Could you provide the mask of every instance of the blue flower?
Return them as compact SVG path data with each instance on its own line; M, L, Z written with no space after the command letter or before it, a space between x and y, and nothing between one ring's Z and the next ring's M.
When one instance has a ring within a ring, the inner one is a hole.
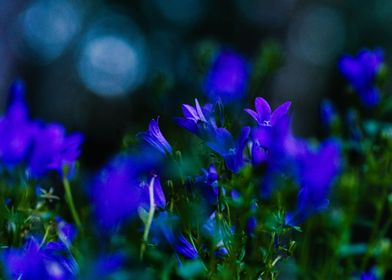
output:
M209 137L207 141L207 146L209 147L224 158L227 168L236 174L240 170L244 163L243 151L248 141L249 136L250 132L250 127L246 126L242 128L241 133L237 141L234 141L233 137L227 129L223 128L217 128L213 130Z
M72 257L63 256L62 248L54 247L49 243L43 247L40 247L38 243L33 239L30 239L23 248L18 249L12 248L8 250L4 253L4 262L7 274L13 279L21 279L20 277L23 276L22 279L58 279L59 280L74 279L77 272L77 266Z
M377 76L383 65L384 57L382 49L370 50L363 49L359 52L356 57L346 55L341 58L339 62L339 69L344 76L350 83L361 99L364 106L371 107L377 105L380 101L380 89L375 85Z
M259 126L265 126L270 127L275 125L280 119L286 115L291 106L291 102L287 101L279 106L271 113L271 108L269 104L265 99L261 97L257 97L255 100L255 111L251 109L245 109L245 113L246 112L256 121Z
M201 138L205 139L212 129L216 128L216 123L213 116L213 109L212 104L207 103L202 108L196 98L195 101L195 108L187 104L183 104L182 107L184 118L176 118L177 124L182 127Z
M196 180L196 184L203 197L204 197L209 204L214 204L217 202L218 198L219 191L218 188L218 180L219 176L217 172L216 168L212 163L208 168L207 170L203 168L203 175L197 177Z
M341 156L339 143L334 140L328 140L321 144L321 145L316 151L306 143L302 144L303 151L298 154L296 159L298 168L298 181L301 187L298 196L297 209L292 213L287 214L286 219L286 223L293 225L296 225L302 222L309 216L326 208L329 204L328 197L332 184L339 173L341 168Z
M243 97L247 88L249 76L248 64L241 56L234 52L225 50L227 51L221 51L215 59L204 80L203 88L212 102L221 101L227 103L235 101Z
M143 139L159 151L164 154L168 153L169 154L173 153L172 152L172 148L161 132L158 124L159 118L158 116L156 120L152 119L149 124L149 127L147 131L139 134L138 136Z
M198 251L178 229L178 217L170 214L165 211L162 212L154 219L152 227L154 238L160 247L168 245L177 253L183 256L188 259L194 259L198 257Z
M10 102L5 115L0 118L0 160L7 165L13 165L18 164L26 159L29 150L32 144L35 128L35 123L31 122L28 118L27 108L24 99L24 86L21 81L17 81L12 84L10 95Z
M154 184L154 199L157 207L164 207L166 203L165 197L158 178L154 173L159 163L159 159L154 156L153 153L147 151L146 153L125 155L116 156L100 173L93 184L92 197L95 208L95 213L102 227L110 229L137 215L137 211L140 206L149 209L150 202L148 192L148 185L151 180L151 176L147 184L144 178L149 177L150 174L155 177Z
M213 114L212 106L211 104L207 104L202 108L196 98L195 100L195 108L187 104L183 104L183 110L184 118L177 118L177 123L184 128L193 133L206 142L207 146L223 157L228 168L229 169L234 172L238 172L243 165L244 161L243 156L243 151L248 140L250 129L249 127L244 127L241 132L240 136L236 142L230 132L225 128L221 127L217 127Z
M63 167L66 165L72 166L76 161L80 154L80 146L83 140L83 136L79 133L75 133L67 136L64 127L58 124L50 124L46 125L41 125L36 127L34 135L34 139L32 151L28 163L30 173L36 176L40 176L51 170L57 171L62 175Z
M360 277L361 280L377 280L377 278L374 272L370 271L371 272L363 272Z

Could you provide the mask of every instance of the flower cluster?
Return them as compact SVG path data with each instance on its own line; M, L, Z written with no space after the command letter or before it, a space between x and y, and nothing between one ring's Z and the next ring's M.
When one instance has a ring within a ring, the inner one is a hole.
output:
M63 126L59 124L46 124L42 122L29 119L26 105L24 99L24 86L22 82L17 81L12 85L9 105L5 114L0 120L0 161L7 167L12 167L16 165L24 163L27 167L27 171L33 176L41 176L52 169L62 174L64 165L70 166L74 164L80 153L80 146L83 140L82 135L77 133L71 135L67 135Z
M327 250L335 250L323 277L330 278L336 275L347 277L355 275L361 279L375 279L384 272L368 267L374 251L387 256L390 245L383 236L388 232L389 221L384 227L380 226L392 177L389 169L376 179L381 166L389 166L391 154L378 147L392 147L389 126L368 121L361 127L357 111L349 110L346 120L349 133L332 136L320 141L298 137L292 129L291 102L286 101L272 109L268 101L260 96L254 98L254 106L241 106L234 122L229 114L223 114L223 106L243 96L248 86L249 67L242 57L233 52L223 51L215 59L204 80L204 87L209 101L204 104L195 97L194 105L182 104L182 116L174 119L178 130L184 137L168 137L158 117L150 121L147 130L136 135L138 142L134 147L126 147L111 159L92 177L86 172L79 182L85 183L77 194L82 195L76 208L71 192L70 179L78 158L83 137L77 133L68 135L62 125L29 119L24 98L24 88L21 82L14 82L6 112L0 119L0 153L1 171L5 176L0 179L0 199L5 203L0 217L1 273L11 279L44 279L145 278L168 277L229 279L233 278L276 279L281 261L293 255L296 244L301 244L300 256L294 260L298 267L306 260L313 245L323 239L332 239ZM376 79L382 65L382 52L361 51L356 58L345 56L340 63L340 69L366 106L375 106L381 100ZM372 230L370 244L349 244L351 227L368 223L354 219L355 207L340 205L327 213L332 193L339 193L353 204L362 202L355 187L364 188L371 185L379 220ZM321 120L330 133L342 122L339 112L329 100L321 105ZM333 263L340 265L347 256L356 258L363 253L362 267L350 267L350 272L330 272ZM295 271L286 278L298 278L292 275L308 276L304 271ZM37 182L51 185L49 191L37 186ZM64 193L58 191L59 178L64 187ZM74 224L64 221L68 216L73 218ZM62 207L63 196L69 210ZM185 148L180 145L185 138L187 143ZM312 237L316 234L321 236L316 241ZM18 179L8 179L17 173ZM297 243L299 233L303 239ZM34 187L41 191L34 194ZM332 187L338 182L339 188Z

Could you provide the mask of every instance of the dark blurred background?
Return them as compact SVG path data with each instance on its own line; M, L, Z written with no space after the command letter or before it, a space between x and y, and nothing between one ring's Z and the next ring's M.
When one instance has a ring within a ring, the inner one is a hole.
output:
M327 97L342 103L344 90L335 64L342 53L354 53L362 47L383 47L387 58L392 45L392 1L387 0L315 1L291 0L141 0L137 1L61 0L0 0L0 109L4 111L9 86L15 78L24 79L28 91L27 97L32 117L62 123L70 130L82 131L86 136L82 160L87 167L96 168L121 147L124 134L145 130L150 119L160 114L160 124L164 131L174 132L176 128L172 121L174 116L180 116L180 103L193 103L194 96L204 100L201 83L207 63L203 59L210 49L230 48L242 54L251 63L265 42L275 40L282 50L282 67L264 82L257 94L268 98L274 106L285 100L293 101L294 128L297 135L312 136L317 128L319 101ZM249 97L246 106L252 106L253 101Z

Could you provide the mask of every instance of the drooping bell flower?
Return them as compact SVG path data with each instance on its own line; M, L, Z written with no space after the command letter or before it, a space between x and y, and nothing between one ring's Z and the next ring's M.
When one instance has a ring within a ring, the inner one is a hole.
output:
M245 59L238 54L232 51L225 50L220 52L214 60L211 67L205 77L203 84L203 88L210 100L214 103L221 100L224 103L228 103L236 101L242 98L245 94L248 85L249 75L249 67Z
M178 217L164 211L165 212L161 212L153 221L152 228L153 241L154 239L158 247L169 247L177 253L181 255L187 259L196 259L198 256L198 251L190 241L183 235L179 229L178 224Z
M12 85L10 91L9 105L5 114L5 115L0 118L0 160L7 165L13 165L18 164L26 159L29 150L32 144L35 127L35 123L29 120L28 117L27 107L25 103L24 96L25 91L24 84L20 81L15 81Z
M150 121L148 130L145 132L139 133L138 136L155 148L160 152L164 154L168 153L169 154L173 153L172 152L172 148L171 146L165 138L160 130L158 123L159 119L159 117L158 116L156 120L153 119Z
M382 68L384 59L383 51L380 49L371 50L363 49L355 56L346 55L341 58L338 65L341 73L348 81L359 96L363 105L367 107L373 107L380 103L380 91L376 84L376 78Z
M304 221L307 217L324 209L328 206L329 202L328 197L331 187L341 168L341 155L339 143L334 140L328 140L321 144L319 148L315 150L309 144L304 146L303 152L298 154L296 159L298 168L298 181L300 188L298 196L297 207L294 212L287 214L286 219L286 223L293 225L297 225Z

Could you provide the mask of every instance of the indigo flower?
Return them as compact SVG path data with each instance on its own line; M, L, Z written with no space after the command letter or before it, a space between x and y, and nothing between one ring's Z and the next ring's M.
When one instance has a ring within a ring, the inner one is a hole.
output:
M346 55L341 58L339 62L339 67L340 71L360 97L362 104L370 108L376 105L380 102L380 90L375 84L377 75L382 67L384 58L382 49L370 50L362 50L354 57Z
M142 181L139 185L143 190L143 194L141 198L140 205L140 206L146 208L144 209L149 209L150 207L150 203L149 192L148 187L153 177L154 177L154 183L153 187L154 195L154 201L155 207L164 208L166 205L166 199L161 185L159 176L155 175L154 175L149 178L147 182L146 181Z
M15 279L55 279L59 280L74 279L77 272L77 267L72 258L65 257L58 249L54 249L49 246L41 248L37 242L33 239L30 239L23 248L17 249L12 248L5 252L4 257L4 261L5 267L10 278Z
M71 243L75 238L77 234L77 231L74 225L68 223L59 217L57 219L56 217L57 223L57 230L59 238L67 247L70 247Z
M224 158L228 169L234 172L238 172L244 163L243 158L243 149L244 149L248 139L250 131L250 127L244 127L241 132L240 136L236 142L230 132L225 128L221 127L217 127L213 114L213 109L211 104L206 104L202 108L196 98L195 100L195 107L183 103L183 110L184 118L177 118L176 121L182 127L193 133L206 142L207 146L213 150Z
M341 165L340 145L334 140L328 140L321 144L321 146L316 150L312 149L309 145L302 145L304 152L297 154L298 180L301 187L298 196L297 210L293 213L289 213L286 217L286 223L293 225L297 225L303 221L309 216L326 208L329 204L328 197L332 183L339 173Z
M283 158L282 153L290 144L292 140L290 126L290 120L287 114L292 102L286 102L277 107L272 113L271 108L265 99L261 97L257 97L255 100L255 111L250 109L245 109L246 112L257 122L258 126L252 129L252 164L258 164L263 162L270 158L274 159ZM274 153L276 155L270 155Z
M255 111L251 109L245 109L245 113L246 112L256 121L259 126L268 126L266 127L274 126L282 117L286 115L292 103L288 101L279 106L271 113L271 108L269 104L265 99L261 97L257 97L255 100Z
M175 252L183 256L188 259L194 259L198 257L198 252L196 248L192 245L178 229L178 217L170 214L164 211L159 214L153 221L152 230L153 235L155 235L154 239L155 239L159 246L169 245Z
M204 80L203 86L204 90L212 102L220 101L227 103L235 101L243 97L247 88L249 76L248 63L239 55L232 51L221 51L215 59Z
M24 99L24 86L21 81L17 81L12 84L10 95L10 101L5 115L0 118L0 160L7 165L15 165L26 159L29 150L32 144L35 128L35 124L28 119L27 108Z
M143 139L159 151L164 154L168 153L169 154L173 153L172 152L172 148L161 132L158 124L159 118L158 116L156 120L153 119L150 121L148 130L145 132L139 133L139 137Z
M183 104L182 107L184 118L176 118L177 124L182 127L201 138L205 139L211 131L216 128L216 123L213 117L213 109L212 104L207 103L202 108L196 98L195 101L195 108L187 104Z
M235 141L229 131L224 128L218 128L214 130L207 142L207 146L209 147L224 158L227 168L236 174L240 170L244 163L243 151L248 141L249 136L250 132L250 127L242 127L241 133L237 141Z
M218 178L219 176L217 172L216 168L212 163L208 168L207 170L203 168L203 175L197 177L196 180L196 184L202 195L207 201L210 204L214 204L217 202L218 198L219 191L218 188Z
M148 184L142 178L154 171L159 163L159 159L155 157L153 153L147 151L146 153L138 154L120 155L113 159L100 173L93 184L92 193L92 197L95 208L95 212L100 224L104 228L112 228L128 219L137 215L137 211L139 207L144 207L149 208ZM158 178L154 182L154 199L157 206L164 207L166 201Z
M35 133L33 147L29 161L29 170L33 175L40 176L50 170L55 170L62 174L62 170L65 165L73 165L79 156L80 154L80 146L83 140L82 135L77 133L66 136L64 127L58 124L50 124L46 125L37 126Z
M360 277L360 280L377 280L377 278L375 274L371 271L369 272L363 272Z

